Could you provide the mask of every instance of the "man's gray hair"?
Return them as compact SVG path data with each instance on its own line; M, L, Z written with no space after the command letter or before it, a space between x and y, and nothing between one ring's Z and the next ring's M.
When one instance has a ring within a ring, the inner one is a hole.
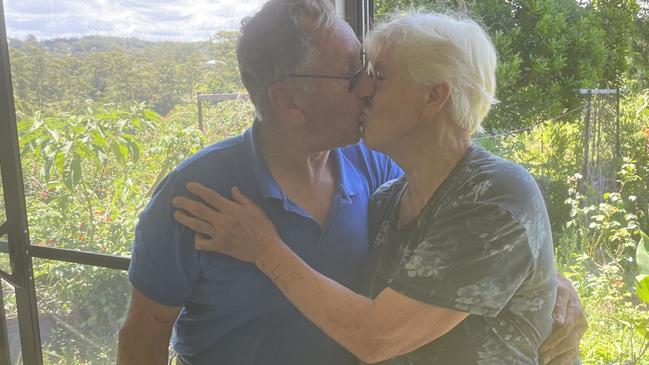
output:
M383 49L389 50L392 65L404 66L411 79L422 85L429 86L446 81L451 89L450 102L452 119L456 124L472 133L482 131L481 123L495 103L497 55L494 45L485 30L472 19L453 14L445 14L416 11L406 13L395 13L390 21L379 25L371 31L366 40L366 49L370 60L374 60Z
M290 74L303 72L317 57L317 51L313 43L313 38L317 31L330 29L336 21L336 15L335 10L330 0L269 0L254 16L243 19L241 27L241 33L237 46L237 56L241 79L249 94L256 110L257 118L261 120L263 111L269 107L269 101L267 95L267 89L272 83Z

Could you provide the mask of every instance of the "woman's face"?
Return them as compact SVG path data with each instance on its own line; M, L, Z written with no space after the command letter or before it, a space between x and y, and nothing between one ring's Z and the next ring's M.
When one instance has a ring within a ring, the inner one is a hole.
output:
M416 132L423 120L422 115L429 95L426 89L414 82L407 73L404 66L393 63L390 57L389 50L383 50L374 61L372 76L375 90L370 102L364 109L361 118L363 125L363 138L365 143L369 148L385 152L389 152L400 143L407 143L409 136Z

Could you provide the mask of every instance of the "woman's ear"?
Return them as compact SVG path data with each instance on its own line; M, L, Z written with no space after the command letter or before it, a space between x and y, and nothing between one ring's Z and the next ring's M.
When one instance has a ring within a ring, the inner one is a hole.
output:
M295 89L281 82L277 82L268 87L267 96L275 115L280 119L287 122L300 125L305 123L306 119L296 100L296 96Z
M428 113L435 115L442 111L446 105L450 97L450 88L447 82L442 82L437 84L436 84L431 88L429 89L428 98L426 109Z

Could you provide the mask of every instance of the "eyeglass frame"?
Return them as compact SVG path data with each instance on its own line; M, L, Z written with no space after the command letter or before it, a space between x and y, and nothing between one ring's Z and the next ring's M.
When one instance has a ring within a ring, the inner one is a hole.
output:
M349 93L353 92L362 74L367 68L365 57L365 52L361 51L360 58L362 62L361 66L350 76L339 76L316 74L290 74L280 77L276 82L288 77L305 78L333 79L342 80L349 80L348 91Z
M335 76L331 75L309 74L289 74L282 77L278 81L282 79L290 77L303 78L333 79L342 80L349 80L348 91L349 93L353 92L359 80L361 75L365 68L362 66L350 76Z

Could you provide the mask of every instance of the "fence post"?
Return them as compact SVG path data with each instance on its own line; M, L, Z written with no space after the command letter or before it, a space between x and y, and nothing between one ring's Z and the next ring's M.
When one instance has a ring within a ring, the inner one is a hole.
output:
M582 193L586 193L586 186L585 182L589 177L589 167L590 133L590 121L592 106L592 91L588 90L587 94L588 99L588 103L584 122L583 141L583 157L581 173L582 175L582 179L580 184Z
M201 99L202 94L199 92L198 94L197 92L197 96L198 116L198 126L200 131L204 134L205 134L203 126L203 122L202 103L202 97Z
M620 130L621 129L620 122L620 89L619 87L615 90L617 90L616 97L616 161L618 165L621 160L621 153ZM617 165L618 169L621 167Z

